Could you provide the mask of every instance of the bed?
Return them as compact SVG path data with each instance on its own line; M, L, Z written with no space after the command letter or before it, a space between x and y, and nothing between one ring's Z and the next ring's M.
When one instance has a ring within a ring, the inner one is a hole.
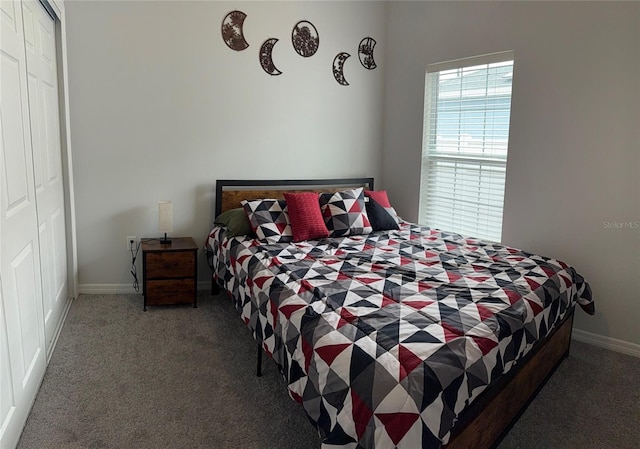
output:
M257 235L236 235L226 223L214 226L207 239L206 250L215 285L226 289L241 317L264 352L274 360L286 380L290 397L301 404L322 439L322 448L375 449L485 448L494 447L568 353L575 305L591 315L595 311L589 285L570 265L558 260L440 230L430 229L395 217L397 229L369 229L361 222L349 231L340 231L343 221L329 207L337 196L342 209L351 211L362 198L372 218L378 211L372 177L334 180L217 181L215 217L226 211L252 211L250 204L270 205L268 216L280 222L276 234L300 219L292 193L309 192L323 199L322 214L328 228L338 228L330 237L281 241L252 228ZM388 203L383 207L392 217L395 212ZM265 198L279 201L260 202Z

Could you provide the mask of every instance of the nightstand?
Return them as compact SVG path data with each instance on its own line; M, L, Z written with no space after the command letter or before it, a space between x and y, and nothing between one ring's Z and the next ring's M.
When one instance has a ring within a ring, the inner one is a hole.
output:
M197 307L196 283L197 271L197 257L198 247L192 237L182 238L172 237L170 244L161 244L159 239L142 239L141 245L143 256L143 282L144 310L146 311L147 305L162 305L185 304L193 303L193 307Z

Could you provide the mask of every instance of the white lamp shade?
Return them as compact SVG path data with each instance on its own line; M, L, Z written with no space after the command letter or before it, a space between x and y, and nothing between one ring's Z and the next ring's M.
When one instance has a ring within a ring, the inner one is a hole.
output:
M165 233L173 231L173 218L172 201L159 201L159 231Z

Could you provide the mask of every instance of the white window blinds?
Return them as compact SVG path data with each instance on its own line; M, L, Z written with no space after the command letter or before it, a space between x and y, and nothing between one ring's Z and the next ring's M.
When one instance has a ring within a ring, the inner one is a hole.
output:
M420 202L419 216L420 222L432 227L499 242L501 238L504 191L507 158L513 69L513 52L504 52L495 54L431 65L427 67L425 97Z

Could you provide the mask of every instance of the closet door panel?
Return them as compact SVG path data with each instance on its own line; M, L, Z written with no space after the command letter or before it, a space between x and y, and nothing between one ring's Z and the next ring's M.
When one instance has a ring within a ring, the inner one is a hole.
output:
M34 286L39 284L39 272L37 272L37 249L31 241L11 261L9 269L4 272L9 275L2 277L9 288L4 292L14 297L17 301L8 301L6 305L6 311L9 318L7 325L10 337L13 341L14 346L14 352L11 356L13 367L23 381L29 378L41 355L42 346L40 337L42 333L41 326L40 296Z
M0 408L5 414L0 432L0 448L11 447L16 443L32 402L43 377L46 364L38 226L34 175L30 131L25 47L21 7L19 2L1 1L0 6L1 33L0 40L1 89L0 104L0 150L2 190L0 198L0 227L2 234L2 243L0 253L0 273L4 328L0 330L7 338L0 347L0 353L8 354L8 363L3 365L3 371L9 368L12 394L1 396ZM3 390L9 386L3 383Z
M10 367L9 348L7 336L6 317L4 310L4 300L2 295L1 280L0 281L0 398L3 398L0 402L0 430L0 435L4 434L4 429L8 428L16 408L15 398L13 392L12 375Z
M30 0L23 2L28 77L29 81L29 98L37 199L43 286L43 302L45 326L45 334L47 349L51 348L57 326L62 316L68 293L66 273L66 239L64 205L64 195L60 130L55 35L55 22L38 2ZM27 30L31 30L31 36Z
M5 202L4 213L10 216L19 214L21 210L28 209L31 204L35 212L34 196L30 190L28 172L30 160L27 156L27 152L30 148L28 141L28 123L24 114L26 114L25 103L26 98L20 93L26 89L21 74L22 65L21 61L3 49L0 55L0 69L2 73L1 85L2 93L0 100L2 107L2 137L3 147L7 147L3 154L3 173L5 182L3 195Z

